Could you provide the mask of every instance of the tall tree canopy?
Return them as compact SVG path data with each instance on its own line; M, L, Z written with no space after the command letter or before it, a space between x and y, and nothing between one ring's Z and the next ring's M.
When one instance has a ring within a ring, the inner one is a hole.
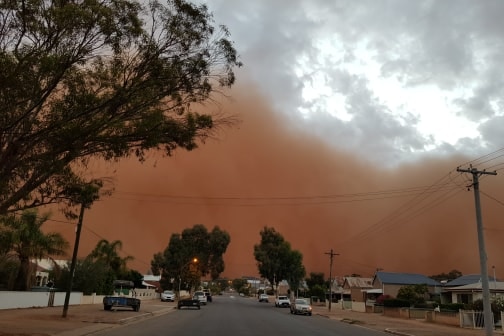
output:
M24 291L31 288L33 281L34 267L33 260L48 257L64 255L68 246L68 242L58 233L44 233L41 228L44 222L49 218L48 214L39 217L36 210L26 210L20 215L11 214L11 215L0 217L0 239L1 245L0 249L5 253L11 254L19 260L20 264L14 284L14 290Z
M282 235L273 228L266 227L260 232L261 240L259 244L254 245L254 255L257 262L259 274L275 285L282 280L287 280L292 289L297 289L301 280L305 277L306 272L302 262L302 254L296 250L292 250L289 242L285 241Z
M195 5L183 0L152 1L148 3L131 0L98 0L64 1L21 0L0 2L1 27L0 31L0 146L0 214L65 200L65 185L80 180L82 170L92 157L114 160L130 156L143 160L147 151L160 148L169 156L175 148L193 149L219 125L229 122L228 118L194 112L194 105L210 100L212 94L235 83L234 69L241 65L225 26L214 27L213 17L205 5Z
M225 267L223 256L230 242L230 237L228 233L218 227L214 227L210 233L204 225L198 224L192 228L183 230L182 234L173 234L170 239L169 244L163 253L159 253L155 254L151 263L153 274L162 274L162 285L166 288L178 288L181 283L190 287L199 283L200 277L205 276L209 274L214 281L224 271Z
M107 266L109 270L113 273L116 279L125 280L119 278L127 273L127 262L134 259L132 256L121 257L119 252L122 248L122 242L118 240L111 242L105 239L101 239L97 244L93 251L89 254L87 258L95 262L101 262Z

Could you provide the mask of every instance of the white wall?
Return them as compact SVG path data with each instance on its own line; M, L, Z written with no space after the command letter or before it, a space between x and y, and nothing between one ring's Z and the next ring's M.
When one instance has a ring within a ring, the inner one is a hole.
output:
M0 291L0 309L32 308L33 307L48 307L50 292L14 291ZM103 302L104 295L83 295L82 292L71 292L69 304L71 305L90 304L99 304ZM136 297L142 300L148 300L159 299L160 295L153 289L136 289ZM53 306L63 306L66 293L64 292L54 292L54 297Z
M10 291L0 291L0 309L30 308L33 307L48 307L50 292L32 292ZM77 305L81 303L82 296L82 292L72 292L70 296L69 305ZM54 306L64 306L65 292L55 292L54 301Z

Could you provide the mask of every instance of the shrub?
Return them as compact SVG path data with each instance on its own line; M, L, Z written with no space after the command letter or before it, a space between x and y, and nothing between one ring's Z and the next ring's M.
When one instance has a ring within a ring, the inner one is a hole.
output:
M376 300L376 304L379 305L383 305L385 300L390 299L391 299L391 296L389 295L383 295L383 294L379 296Z
M450 311L459 311L460 309L464 309L464 304L458 303L447 303L443 304L440 304L440 308L441 310Z

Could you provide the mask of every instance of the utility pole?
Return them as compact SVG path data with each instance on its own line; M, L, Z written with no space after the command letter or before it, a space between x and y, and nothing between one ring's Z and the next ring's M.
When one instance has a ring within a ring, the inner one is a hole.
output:
M77 225L76 232L74 247L70 270L70 275L67 286L62 316L62 317L66 319L68 310L70 297L72 288L73 280L73 276L74 276L77 259L77 255L78 251L81 232L85 207L84 202L81 205L80 213Z
M492 172L480 171L470 165L470 169L465 169L457 168L458 172L470 173L473 177L473 184L475 203L478 239L479 247L480 263L483 298L484 317L486 336L490 336L493 335L493 323L491 307L487 265L487 258L484 239L481 209L479 190L479 176L484 175L497 175L496 171Z
M66 319L68 310L73 280L77 259L79 244L85 209L89 209L95 200L99 199L99 191L103 184L101 180L92 180L91 182L81 185L75 185L68 188L67 192L73 197L71 200L72 205L80 204L80 212L76 229L76 234L70 270L70 274L67 286L62 315Z
M330 292L328 309L331 311L332 295L332 273L333 257L340 254L333 253L333 249L331 249L330 252L325 252L325 254L330 256L330 263L329 282L329 286Z

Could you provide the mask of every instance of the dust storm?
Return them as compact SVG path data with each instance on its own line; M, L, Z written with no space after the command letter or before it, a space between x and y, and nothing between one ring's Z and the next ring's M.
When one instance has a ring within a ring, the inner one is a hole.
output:
M265 227L274 227L290 243L292 248L301 251L307 272L329 273L329 257L325 253L333 249L336 254L332 272L338 276L354 274L371 277L378 268L392 272L412 272L430 275L457 269L466 274L480 272L473 195L466 187L470 177L453 171L457 166L467 161L467 157L424 158L408 165L386 169L355 152L346 151L344 144L337 148L302 130L302 120L279 113L262 97L251 88L238 88L219 107L224 113L236 115L241 121L232 127L220 129L214 138L192 151L177 150L171 158L153 154L142 164L131 158L116 164L95 165L96 176L113 177L115 192L110 196L104 197L85 213L79 256L86 256L101 238L111 241L122 240L123 246L122 255L135 257L128 266L143 273L148 272L153 254L163 251L172 235L196 224L203 224L210 230L216 225L230 233L231 242L225 255L226 268L223 277L258 276L252 247L260 241L259 231ZM502 234L501 215L504 208L492 199L482 197L489 266L495 264L497 275L504 274L504 263L500 257ZM481 189L497 199L502 199L502 177L498 175L481 181ZM73 245L74 225L50 221L47 229L61 231Z

